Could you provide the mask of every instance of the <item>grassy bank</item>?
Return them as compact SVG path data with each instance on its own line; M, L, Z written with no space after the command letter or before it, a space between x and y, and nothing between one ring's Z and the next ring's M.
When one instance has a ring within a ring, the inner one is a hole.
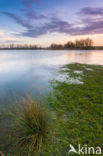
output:
M55 111L57 115L57 119L56 130L58 134L60 140L60 144L61 148L60 147L59 151L65 151L64 154L65 156L67 152L70 143L71 144L75 146L76 148L78 144L84 145L86 144L89 146L97 147L98 146L102 147L103 137L103 66L97 66L81 64L70 64L65 66L62 70L62 74L67 74L67 80L64 82L54 82L53 87L54 85L54 96L53 100L49 98L51 108ZM71 81L72 78L72 83Z
M90 146L96 147L98 146L102 147L103 139L103 66L99 66L80 64L70 64L65 66L60 70L61 75L66 75L65 81L54 81L53 80L52 85L54 89L53 92L49 94L46 101L46 105L49 109L49 113L52 113L51 120L49 120L50 128L48 132L48 135L46 135L46 147L42 148L37 155L36 153L28 152L22 151L23 147L22 145L21 147L21 153L16 153L15 155L15 151L12 155L12 152L7 155L14 156L21 156L23 152L25 153L25 156L38 156L36 155L42 156L63 156L74 155L72 154L68 154L69 147L69 143L70 144L74 145L76 149L78 144ZM47 128L42 132L47 133L46 130L49 128ZM5 147L2 146L2 150L4 151ZM24 125L23 133L26 127ZM32 122L32 118L28 120ZM33 130L32 134L35 133ZM43 114L42 118L45 115ZM21 135L22 133L20 133L20 137ZM22 114L25 114L25 110L24 113Z

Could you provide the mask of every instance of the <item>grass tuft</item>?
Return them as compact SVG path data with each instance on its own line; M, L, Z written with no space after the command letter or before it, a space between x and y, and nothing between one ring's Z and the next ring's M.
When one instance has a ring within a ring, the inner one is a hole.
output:
M41 151L42 148L46 146L48 138L48 136L50 133L50 129L51 121L50 116L47 109L42 106L34 101L30 96L28 102L26 102L26 105L20 108L19 107L18 115L17 115L15 123L13 125L13 130L12 135L11 135L13 139L12 141L13 149L17 151L19 150L20 151L23 153L23 151L32 153L36 153ZM13 133L14 131L14 135Z

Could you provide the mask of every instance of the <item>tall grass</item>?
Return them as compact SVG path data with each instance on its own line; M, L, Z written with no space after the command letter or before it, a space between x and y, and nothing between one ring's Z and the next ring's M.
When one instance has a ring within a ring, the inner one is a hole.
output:
M4 156L3 152L0 151L0 155L3 156Z
M26 102L26 105L21 107L18 112L17 118L14 124L13 125L13 130L11 135L13 142L12 146L14 150L18 151L19 150L23 154L24 151L29 153L36 153L41 151L46 145L48 141L48 137L51 131L50 129L51 123L51 119L47 109L42 106L34 101L30 96L28 102Z

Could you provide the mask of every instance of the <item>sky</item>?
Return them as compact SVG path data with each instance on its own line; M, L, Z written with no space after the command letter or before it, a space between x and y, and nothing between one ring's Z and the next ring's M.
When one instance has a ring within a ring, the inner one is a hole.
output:
M36 44L44 47L48 46L52 43L63 44L70 40L74 41L74 40L88 37L92 39L95 45L99 46L103 46L103 0L0 0L0 44L13 44L11 43L20 44Z

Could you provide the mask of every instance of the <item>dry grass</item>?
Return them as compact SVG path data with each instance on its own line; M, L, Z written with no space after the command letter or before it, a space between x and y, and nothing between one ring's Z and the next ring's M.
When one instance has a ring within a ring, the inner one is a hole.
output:
M4 156L3 152L0 151L0 156Z
M27 151L31 153L40 152L41 148L42 150L44 146L46 146L48 138L48 136L50 133L50 127L51 121L50 116L47 109L42 106L39 104L37 102L37 105L31 97L29 97L29 99L26 103L26 105L20 108L18 114L19 114L14 125L13 124L13 129L14 135L12 132L13 142L13 149L16 149L17 152L19 150L23 151Z

